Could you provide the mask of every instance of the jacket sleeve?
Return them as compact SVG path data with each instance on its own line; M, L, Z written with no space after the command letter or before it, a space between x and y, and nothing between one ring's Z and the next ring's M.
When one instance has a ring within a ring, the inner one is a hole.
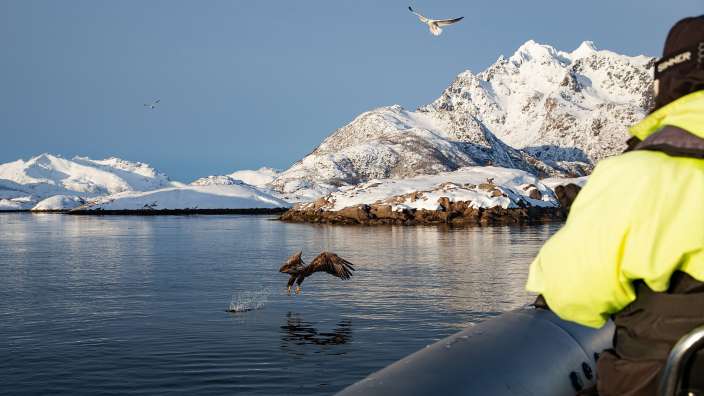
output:
M632 284L634 280L642 279L655 291L666 291L671 273L680 268L700 281L704 276L704 266L702 250L704 246L704 214L704 161L669 157L662 153L637 151L601 161L576 199L564 227L546 242L531 265L526 287L529 291L542 294L550 308L561 318L592 327L601 327L611 314L618 312L636 299Z

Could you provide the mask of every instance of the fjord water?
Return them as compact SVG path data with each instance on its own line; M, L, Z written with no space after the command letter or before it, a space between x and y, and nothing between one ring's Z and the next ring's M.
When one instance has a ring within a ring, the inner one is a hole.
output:
M559 228L559 224L524 227L463 228L422 227L356 227L282 223L269 216L82 217L63 215L0 214L0 389L2 394L178 394L329 395L398 359L441 338L497 314L530 303L531 297L523 288L530 261L544 241ZM285 295L286 275L276 272L284 259L300 248L307 263L321 250L330 250L353 262L358 270L347 283L322 273L304 281L302 296ZM252 310L235 314L226 312L231 302Z

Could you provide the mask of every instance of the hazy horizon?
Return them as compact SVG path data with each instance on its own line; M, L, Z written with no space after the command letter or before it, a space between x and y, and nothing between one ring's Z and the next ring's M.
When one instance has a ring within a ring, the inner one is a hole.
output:
M66 2L0 0L0 43L5 50L0 71L0 164L46 152L70 158L77 155L101 158L112 156L149 163L175 180L187 182L203 176L266 166L283 169L310 152L321 140L365 110L396 103L412 110L435 99L457 74L468 69L478 73L502 55L509 55L529 39L572 52L583 41L593 41L597 47L629 55L658 56L667 31L678 18L702 13L700 2L689 0L673 5L653 1L593 2L577 9L554 0L534 4L518 2L468 4L458 0L438 2L414 1L413 6L430 17L466 17L436 38L407 11L408 1L308 2L178 1ZM154 110L142 105L156 99L162 100Z

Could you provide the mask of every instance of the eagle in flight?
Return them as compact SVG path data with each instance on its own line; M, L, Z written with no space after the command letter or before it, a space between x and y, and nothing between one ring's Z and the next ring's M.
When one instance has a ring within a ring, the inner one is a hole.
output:
M342 279L346 280L350 278L354 269L352 264L334 253L328 252L321 252L309 265L305 265L301 257L303 251L299 251L288 258L278 272L290 274L287 286L287 291L290 296L292 286L296 281L297 285L295 291L296 295L301 293L301 284L305 278L316 272L323 271Z
M420 21L428 26L431 33L435 36L441 35L442 31L442 27L450 25L460 21L465 17L461 17L452 19L441 19L437 20L428 18L414 11L410 5L408 8L412 13L418 17Z

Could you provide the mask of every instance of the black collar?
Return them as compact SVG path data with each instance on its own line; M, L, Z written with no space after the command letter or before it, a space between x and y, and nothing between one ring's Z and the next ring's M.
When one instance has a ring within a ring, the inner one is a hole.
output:
M668 125L657 131L635 146L635 150L643 150L660 151L672 156L691 157L704 159L704 139L701 138L681 128Z

